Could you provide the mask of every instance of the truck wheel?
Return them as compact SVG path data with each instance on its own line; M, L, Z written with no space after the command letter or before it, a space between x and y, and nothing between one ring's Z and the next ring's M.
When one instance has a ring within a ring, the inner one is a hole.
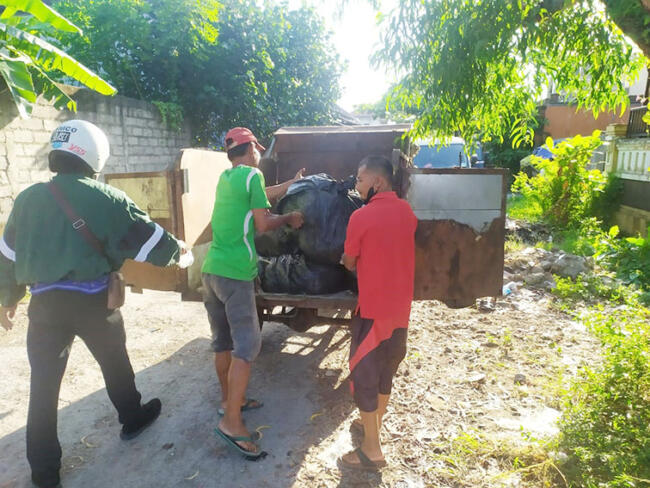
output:
M298 309L295 316L286 321L286 324L293 330L300 333L305 332L314 325L315 325L316 309Z

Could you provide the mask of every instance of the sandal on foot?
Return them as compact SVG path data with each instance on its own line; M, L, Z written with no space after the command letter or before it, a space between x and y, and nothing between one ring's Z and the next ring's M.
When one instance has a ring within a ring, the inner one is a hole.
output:
M371 471L376 471L386 466L387 464L385 460L371 461L367 456L361 449L362 448L358 448L353 451L357 456L360 462L358 463L353 463L346 461L344 457L339 458L339 462L342 467L358 470Z
M255 451L250 451L245 449L237 443L240 442L248 442L256 445L253 436L249 437L245 436L230 436L218 428L215 428L215 433L225 441L228 445L230 447L243 456L248 460L257 460L266 456L266 452L261 450Z
M241 412L251 410L258 409L264 406L264 403L254 399L248 398L245 403L241 407ZM225 409L221 406L217 411L218 415L221 416L225 416Z

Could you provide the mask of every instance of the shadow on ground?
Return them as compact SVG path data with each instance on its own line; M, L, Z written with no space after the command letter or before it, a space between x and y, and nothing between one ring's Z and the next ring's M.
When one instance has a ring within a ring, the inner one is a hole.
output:
M334 388L341 370L328 373L320 367L323 360L331 351L349 348L347 336L335 335L337 329L321 327L315 332L297 334L280 324L266 323L264 327L262 352L254 365L249 394L265 402L264 408L246 413L245 419L250 430L258 428L263 432L262 448L270 454L262 461L248 462L230 450L212 432L217 422L216 410L220 396L208 340L203 338L191 341L168 357L136 374L136 381L145 401L154 396L161 397L163 408L160 420L131 443L119 441L117 416L103 388L59 410L59 435L63 451L62 481L65 488L86 487L224 487L253 486L284 487L303 484L296 481L308 451L317 447L337 429L353 410L346 381ZM0 439L0 488L21 488L30 486L24 443L24 427ZM379 474L340 473L335 467L329 475L342 478L339 486L376 486L382 482Z

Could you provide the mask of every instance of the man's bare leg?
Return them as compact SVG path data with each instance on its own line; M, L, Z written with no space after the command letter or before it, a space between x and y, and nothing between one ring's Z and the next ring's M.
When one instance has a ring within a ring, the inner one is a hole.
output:
M381 448L378 425L379 425L378 410L371 412L360 411L362 424L364 429L364 438L361 447L362 452L372 461L384 461L384 457ZM350 464L360 464L361 462L356 453L352 451L343 456L344 461Z
M383 418L386 412L390 397L390 394L385 395L383 394L378 394L378 404L377 415L378 431L382 431L381 430L383 423Z
M225 414L219 423L219 429L223 432L231 436L243 436L250 437L250 433L247 429L243 422L241 410L249 380L251 368L251 363L235 357L232 357L228 377L228 396L225 409ZM257 452L257 447L254 443L238 442L241 447L251 452Z
M378 394L378 407L377 411L378 431L380 432L383 425L383 418L386 412L390 397L390 394L386 395L382 394ZM356 420L352 421L360 427L363 427L363 423L360 415Z
M225 409L228 397L229 390L228 385L228 376L231 364L231 351L226 351L224 352L219 352L215 353L215 368L222 392L221 407Z

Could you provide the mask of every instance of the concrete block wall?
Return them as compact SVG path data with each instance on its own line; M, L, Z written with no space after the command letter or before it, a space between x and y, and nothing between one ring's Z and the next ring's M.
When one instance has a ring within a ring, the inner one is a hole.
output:
M106 97L85 89L67 87L66 91L77 101L77 112L59 111L40 97L30 119L22 120L7 92L0 94L0 228L6 222L14 200L18 193L33 183L46 181L53 175L48 171L49 134L62 122L72 119L87 120L99 126L107 134L112 152L103 173L141 172L159 171L170 167L174 162L180 149L191 146L191 134L187 126L178 131L169 129L162 121L158 109L150 103L121 96Z

